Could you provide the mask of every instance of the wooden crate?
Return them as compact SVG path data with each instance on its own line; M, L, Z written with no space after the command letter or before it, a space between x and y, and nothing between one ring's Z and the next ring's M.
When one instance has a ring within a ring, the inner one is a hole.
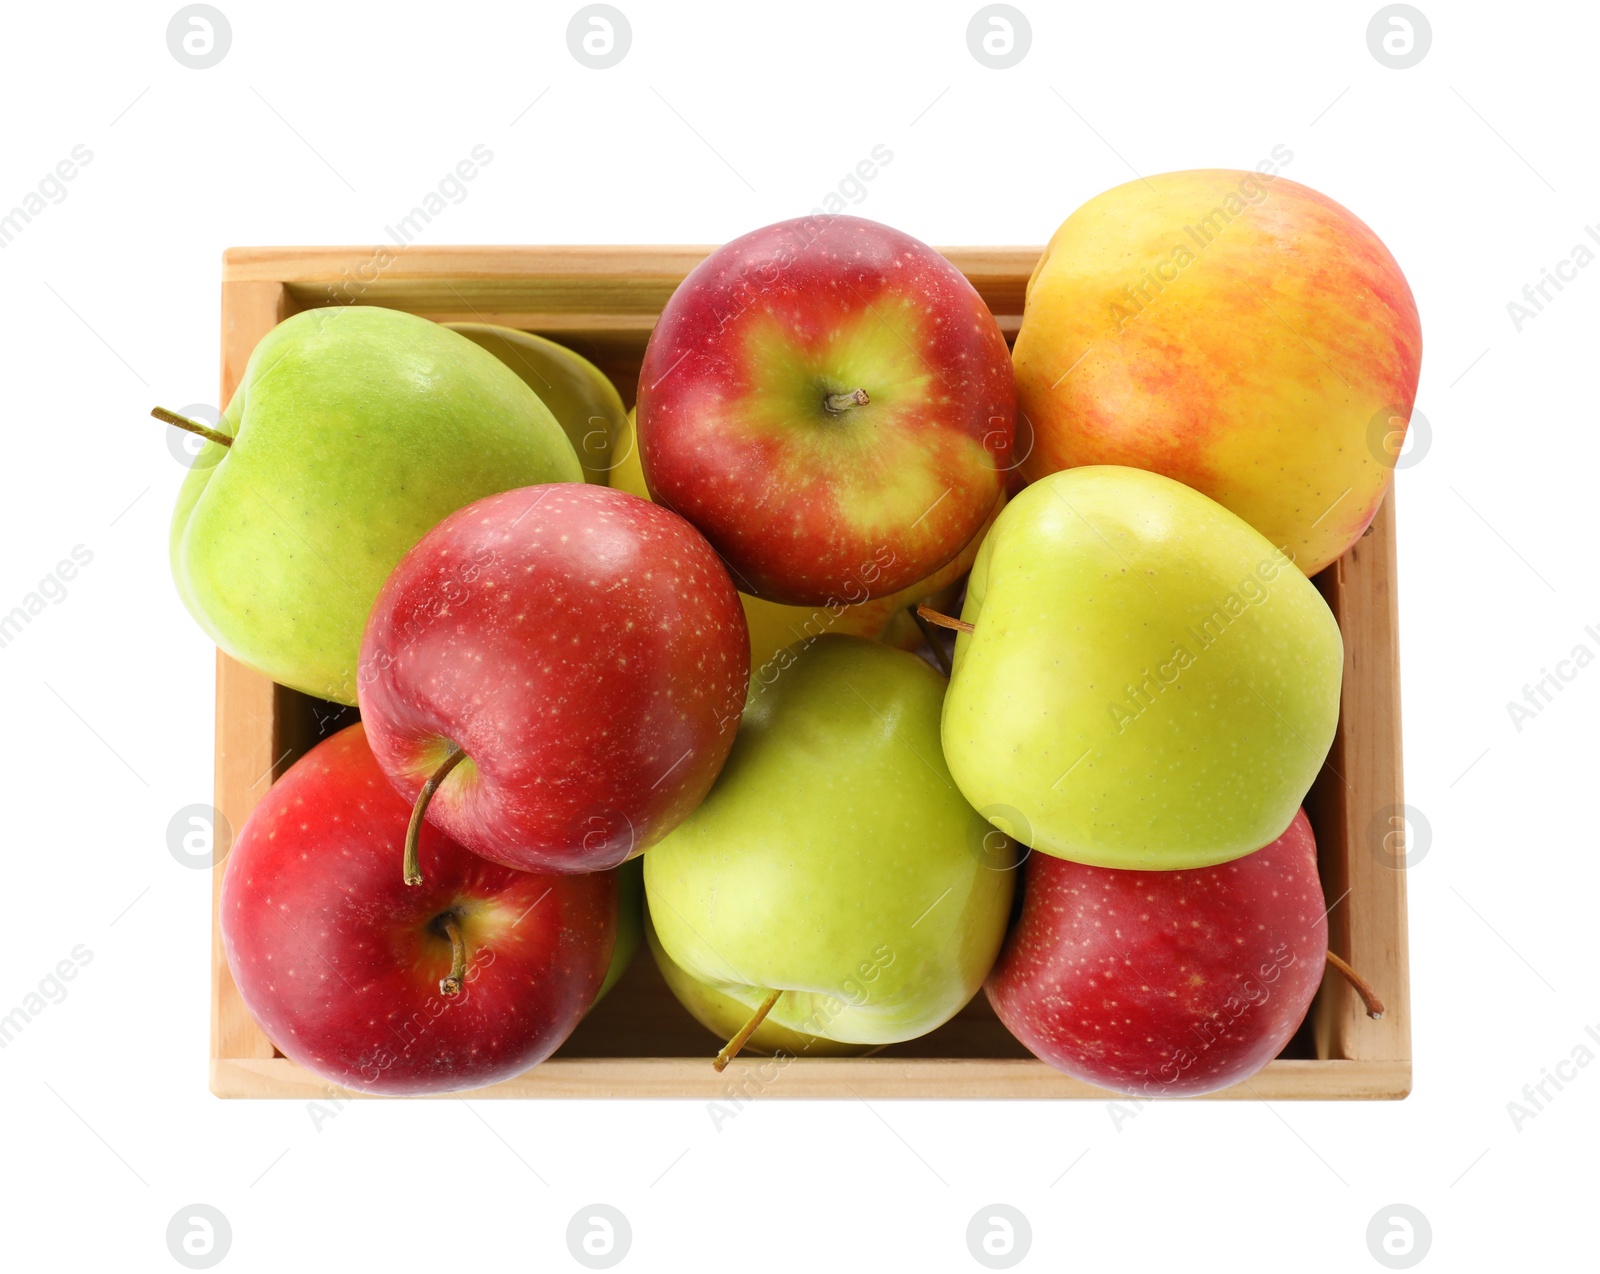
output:
M1376 1022L1339 978L1326 977L1304 1025L1280 1058L1250 1080L1211 1096L1223 1099L1396 1099L1408 1094L1411 1078L1405 880L1376 842L1387 829L1386 814L1402 802L1394 519L1391 495L1364 540L1315 579L1343 629L1346 662L1340 728L1324 770L1306 803L1318 840L1331 947L1365 973L1389 1007ZM221 403L229 401L257 341L275 324L299 310L330 304L380 304L444 321L486 321L541 333L577 348L605 370L631 406L644 345L659 312L679 281L710 249L694 247L238 248L224 255ZM718 1043L678 1005L642 949L628 973L552 1059L522 1076L477 1092L480 1097L666 1097L731 1100L757 1095L836 1098L1106 1098L1106 1092L1058 1073L1028 1055L1000 1024L982 994L938 1032L861 1060L802 1059L778 1068L764 1058L743 1058L719 1076L710 1064ZM219 653L217 668L215 806L236 830L271 784L306 749L355 715L273 684ZM212 1092L225 1097L317 1097L339 1092L280 1055L249 1016L227 968L216 918L222 864L214 870L210 1073ZM1010 339L1039 248L957 248L944 250L982 295Z

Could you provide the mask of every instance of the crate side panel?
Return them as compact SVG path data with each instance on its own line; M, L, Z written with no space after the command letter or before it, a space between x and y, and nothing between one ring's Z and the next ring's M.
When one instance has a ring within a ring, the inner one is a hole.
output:
M800 1059L781 1066L769 1061L739 1059L719 1076L707 1061L649 1057L568 1061L553 1059L510 1081L468 1093L474 1099L681 1099L730 1103L755 1098L863 1100L1115 1100L1120 1096L1057 1073L1037 1060L986 1060ZM1248 1081L1196 1099L1165 1099L1173 1101L1390 1100L1406 1097L1411 1083L1409 1063L1282 1060L1273 1062ZM285 1058L216 1060L212 1066L213 1091L228 1097L310 1099L337 1096L368 1099L362 1094L335 1089Z
M218 651L216 665L214 800L220 824L236 835L277 774L277 689L271 681ZM296 309L282 284L267 282L225 282L222 289L220 403L227 404L241 381L250 356L262 336ZM274 1049L246 1010L227 965L221 937L220 896L227 854L218 853L213 867L210 1054L214 1058L272 1058Z
M1353 1060L1410 1060L1410 1008L1404 873L1384 846L1392 842L1390 818L1403 803L1394 500L1392 488L1370 530L1335 566L1336 584L1327 592L1345 639L1345 673L1338 735L1329 760L1307 803L1317 811L1321 868L1329 902L1329 944L1367 978L1386 1005L1383 1019L1369 1019L1357 995L1335 973L1327 975L1317 1003L1318 1052L1324 1056Z

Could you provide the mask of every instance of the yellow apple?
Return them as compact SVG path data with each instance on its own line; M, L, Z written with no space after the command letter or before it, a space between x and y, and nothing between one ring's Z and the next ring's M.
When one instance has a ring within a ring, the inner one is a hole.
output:
M1082 465L1129 465L1177 478L1244 518L1311 575L1340 556L1365 531L1388 488L1418 384L1422 339L1415 302L1397 263L1372 230L1332 199L1284 178L1224 169L1162 174L1114 188L1085 203L1057 229L1031 279L1013 361L1020 408L1034 432L1019 420L1017 448L1027 479Z

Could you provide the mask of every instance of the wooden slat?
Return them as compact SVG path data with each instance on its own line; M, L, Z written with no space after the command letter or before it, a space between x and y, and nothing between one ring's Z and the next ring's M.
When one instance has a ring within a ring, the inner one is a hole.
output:
M273 712L274 688L272 683L218 651L216 669L216 704L215 807L235 835L242 827L251 810L270 785L272 774ZM226 859L221 856L213 867L212 916L211 1048L213 1057L272 1057L274 1049L247 1012L227 965L220 931L220 894Z
M649 246L455 247L390 247L235 248L224 254L224 280L285 285L298 307L355 303L388 305L446 321L494 321L541 332L622 330L646 333L676 286L712 249L708 247ZM940 250L969 278L996 316L1013 320L1021 313L1024 287L1043 248L1024 246L1012 248L951 247Z
M1315 1009L1318 1055L1357 1060L1409 1060L1411 1053L1405 874L1383 850L1384 814L1403 803L1394 494L1391 489L1367 535L1331 568L1332 583L1321 581L1345 640L1345 666L1340 725L1333 749L1307 805L1317 826L1322 877L1329 904L1329 944L1367 978L1387 1006L1382 1020L1369 1019L1358 997L1334 974L1326 978Z
M218 651L216 671L214 805L234 834L243 828L246 818L279 773L279 687ZM293 311L293 304L282 284L271 282L232 282L223 284L220 403L227 404L238 386L251 353L263 335ZM213 1057L272 1058L275 1050L245 1008L226 962L219 921L220 894L226 858L220 855L213 868L212 915L211 1048Z
M1036 1060L942 1060L798 1059L779 1071L763 1060L736 1061L719 1076L707 1059L642 1058L551 1060L517 1078L469 1093L475 1099L677 1098L728 1103L758 1097L858 1100L909 1099L1134 1100L1067 1077ZM1247 1082L1208 1095L1200 1100L1391 1100L1407 1096L1412 1078L1408 1061L1274 1061ZM315 1099L360 1098L364 1095L335 1088L287 1059L213 1059L212 1091L223 1097Z
M570 280L632 278L647 284L683 277L715 248L709 245L486 245L440 246L379 244L362 246L234 247L223 253L223 281L281 283L296 286L332 280L349 280L355 285L377 278L430 279L458 284L509 287L562 278ZM380 253L393 256L393 264L383 265Z

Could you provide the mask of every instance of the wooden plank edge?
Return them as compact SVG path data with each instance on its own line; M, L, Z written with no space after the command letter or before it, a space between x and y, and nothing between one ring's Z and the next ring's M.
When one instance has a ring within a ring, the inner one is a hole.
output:
M276 693L271 681L217 652L215 669L213 804L235 837L241 831L250 812L273 778ZM293 302L280 282L223 283L220 300L221 331L219 404L230 402L259 339L293 311ZM225 853L215 861L212 872L211 975L209 993L209 1045L212 1058L238 1053L261 1059L273 1058L273 1046L248 1012L232 978L221 939L220 900L226 857Z
M393 259L380 270L385 279L453 279L509 282L518 277L580 277L591 284L612 277L680 278L719 245L457 245L427 246L388 243L363 245L283 246L240 246L224 250L222 265L223 282L262 282L295 286L341 278L345 272L369 265L381 253ZM976 247L956 245L936 249L965 273L986 278L1027 279L1044 250L1042 245Z
M218 651L215 660L215 689L214 808L231 835L212 868L211 914L210 1043L211 1057L238 1055L270 1059L274 1054L273 1046L248 1012L232 978L222 941L220 900L228 849L242 828L255 801L265 792L272 773L270 743L272 738L273 684Z
M745 1101L756 1097L789 1099L966 1100L1136 1100L1070 1078L1035 1060L936 1059L804 1059L782 1067L768 1058L735 1063L720 1076L712 1070L709 1059L641 1058L551 1060L516 1078L481 1089L437 1096L482 1099L594 1099L598 1098ZM1253 1101L1312 1100L1402 1100L1411 1093L1412 1073L1410 1061L1279 1060L1245 1082L1199 1098L1160 1100ZM336 1100L375 1098L332 1085L285 1058L217 1058L211 1062L210 1090L220 1098Z
M1358 541L1350 552L1346 599L1353 628L1365 628L1367 665L1352 696L1358 730L1345 749L1346 772L1357 786L1348 796L1346 842L1349 897L1329 934L1339 951L1371 981L1388 1008L1382 1019L1370 1019L1358 997L1347 987L1339 989L1334 1030L1339 1056L1375 1060L1411 1058L1408 924L1405 871L1380 860L1372 821L1377 814L1404 802L1395 495L1392 484L1374 521L1373 534Z

